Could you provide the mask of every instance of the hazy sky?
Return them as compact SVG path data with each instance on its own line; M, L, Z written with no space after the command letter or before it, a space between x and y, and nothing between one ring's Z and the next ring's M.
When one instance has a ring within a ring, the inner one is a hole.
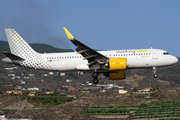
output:
M75 38L93 49L104 50L133 49L143 49L152 47L154 48L166 50L173 55L180 57L180 1L178 0L106 0L34 0L0 0L0 40L7 41L7 39L4 30L6 28L13 28L29 43L42 43L49 44L55 47L75 49L74 45L68 40L64 32L63 27L67 28Z

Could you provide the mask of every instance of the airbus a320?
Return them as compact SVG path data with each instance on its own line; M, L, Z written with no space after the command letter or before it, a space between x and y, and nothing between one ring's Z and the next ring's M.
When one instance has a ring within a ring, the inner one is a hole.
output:
M96 51L82 43L74 38L68 30L64 26L64 30L69 40L77 47L75 52L58 53L39 53L33 50L21 36L13 29L5 29L6 34L11 52L3 52L7 57L2 59L3 62L8 63L15 64L26 67L51 71L58 71L62 72L75 71L88 72L92 72L93 81L94 85L98 83L98 74L102 74L107 77L109 77L109 80L120 80L125 79L125 70L130 69L148 68L152 68L154 73L154 78L157 78L156 68L159 67L169 66L174 64L178 62L178 59L174 56L169 54L167 51L158 49L139 49L123 50L101 51Z

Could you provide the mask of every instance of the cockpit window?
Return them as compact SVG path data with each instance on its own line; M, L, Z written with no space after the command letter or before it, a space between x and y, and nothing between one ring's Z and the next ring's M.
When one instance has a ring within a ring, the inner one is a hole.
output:
M167 52L162 53L165 55L169 55L169 53Z

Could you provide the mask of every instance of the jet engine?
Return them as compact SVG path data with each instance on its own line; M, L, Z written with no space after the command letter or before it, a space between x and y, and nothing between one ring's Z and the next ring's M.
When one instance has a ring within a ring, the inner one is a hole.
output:
M127 66L127 62L126 58L116 58L112 59L109 59L108 63L105 65L108 66L110 72L111 71L122 70L126 70Z

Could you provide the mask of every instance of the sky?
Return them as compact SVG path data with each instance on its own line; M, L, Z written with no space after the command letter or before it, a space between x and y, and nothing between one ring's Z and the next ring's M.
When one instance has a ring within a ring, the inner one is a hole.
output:
M0 0L0 40L7 41L6 35L4 29L7 28L13 28L29 43L37 43L48 44L58 48L69 49L75 49L76 47L69 41L64 32L63 27L66 27L75 38L93 49L102 50L113 50L136 49L149 49L147 48L162 49L167 51L171 54L180 57L180 6L180 0L174 0L173 1L167 0L153 0L149 1L145 0L88 0L90 1L82 0Z

